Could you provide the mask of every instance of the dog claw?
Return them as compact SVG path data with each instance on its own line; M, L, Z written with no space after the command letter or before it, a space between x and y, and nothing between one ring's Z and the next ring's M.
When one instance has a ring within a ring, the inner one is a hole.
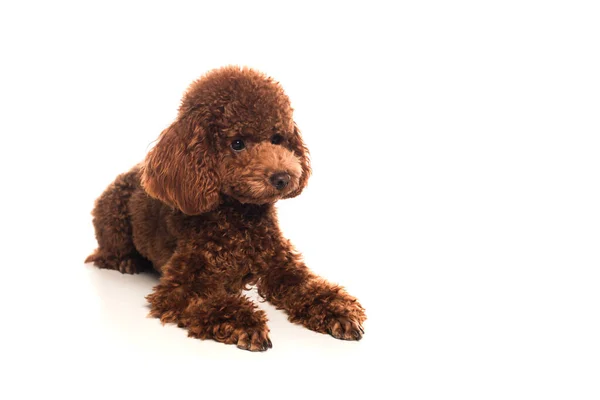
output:
M269 337L268 339L267 337L268 348L272 348L273 347L272 342Z

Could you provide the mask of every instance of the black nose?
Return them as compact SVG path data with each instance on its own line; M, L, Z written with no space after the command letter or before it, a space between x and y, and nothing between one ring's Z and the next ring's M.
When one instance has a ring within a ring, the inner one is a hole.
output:
M270 177L270 181L271 183L276 189L281 190L285 188L288 184L290 180L290 176L288 173L282 172L277 172Z

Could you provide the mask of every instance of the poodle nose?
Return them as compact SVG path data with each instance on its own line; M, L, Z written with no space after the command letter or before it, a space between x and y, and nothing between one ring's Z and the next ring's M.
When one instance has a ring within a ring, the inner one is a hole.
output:
M290 180L290 176L288 173L284 172L277 172L270 177L270 181L271 183L276 189L281 190L285 188L288 184Z

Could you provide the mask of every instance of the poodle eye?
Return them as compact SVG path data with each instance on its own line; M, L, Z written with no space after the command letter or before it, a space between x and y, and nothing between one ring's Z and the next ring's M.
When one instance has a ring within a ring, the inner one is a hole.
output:
M238 139L231 141L231 148L236 151L240 151L244 149L245 148L245 144L243 140L239 139Z
M274 134L271 139L271 143L276 145L280 144L283 140L283 137L280 135L278 134Z

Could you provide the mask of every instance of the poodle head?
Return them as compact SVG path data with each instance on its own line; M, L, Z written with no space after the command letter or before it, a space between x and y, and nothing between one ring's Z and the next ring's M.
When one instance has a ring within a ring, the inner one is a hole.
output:
M292 116L293 111L288 98L279 84L263 74L251 69L231 66L211 71L191 84L184 96L175 122L161 134L156 145L148 154L142 168L142 184L148 194L190 215L200 214L215 209L226 195L244 203L264 204L273 203L279 199L298 196L306 185L311 171L307 150Z

